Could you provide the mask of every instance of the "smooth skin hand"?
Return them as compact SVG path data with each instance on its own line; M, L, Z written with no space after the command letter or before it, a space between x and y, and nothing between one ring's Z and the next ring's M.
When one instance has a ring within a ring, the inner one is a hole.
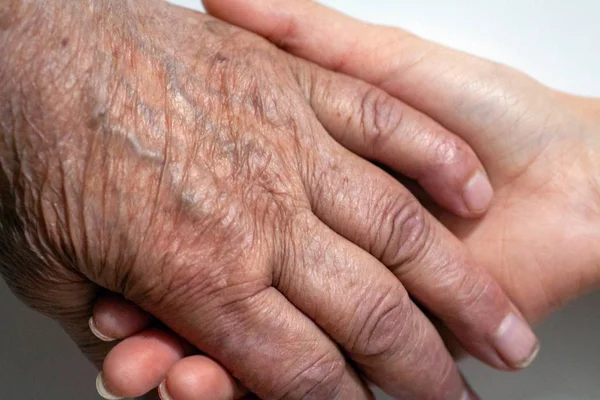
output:
M472 353L498 368L518 368L526 364L538 346L535 336L497 283L471 260L466 247L424 209L410 192L385 172L342 146L418 180L441 203L464 217L482 214L492 194L481 165L466 143L424 115L369 84L324 69L283 52L264 39L203 14L156 1L88 0L27 1L11 0L0 4L0 160L1 166L0 249L1 271L12 290L31 306L57 319L90 357L99 363L109 349L87 328L94 300L103 290L119 294L172 330L148 331L144 343L167 343L161 359L144 372L144 385L133 385L134 377L123 367L107 368L97 381L105 396L139 396L157 386L167 375L163 367L180 359L196 348L218 361L249 390L264 399L369 399L372 395L356 370L397 397L445 399L463 398L467 390L441 338L419 306L443 320Z
M566 303L600 286L600 166L600 100L578 97L556 92L512 69L425 41L396 28L374 26L350 18L316 3L307 1L245 0L204 0L208 11L217 16L263 35L292 53L318 63L323 66L366 80L429 115L467 141L482 160L493 183L495 195L490 211L480 220L470 221L452 215L430 204L433 212L458 236L465 242L478 261L495 276L530 321L538 322ZM173 364L161 389L165 399L180 400L205 399L237 399L233 392L238 386L232 384L223 368L206 357L196 355ZM109 306L96 310L95 318L103 320L128 307L122 300L116 300ZM120 343L119 363L136 358L128 352L129 338ZM127 318L115 318L125 330L130 326ZM145 363L138 363L137 368L146 368ZM163 344L159 341L155 345L158 350Z

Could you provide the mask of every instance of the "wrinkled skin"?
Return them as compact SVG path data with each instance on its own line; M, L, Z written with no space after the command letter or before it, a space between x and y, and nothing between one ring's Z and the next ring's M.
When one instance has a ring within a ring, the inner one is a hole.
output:
M395 396L438 399L459 398L466 388L438 333L407 292L448 325L473 354L500 368L517 368L524 359L502 360L491 342L502 320L518 313L496 283L472 262L462 244L428 214L408 191L386 173L337 144L366 148L375 159L394 154L396 168L416 152L432 162L423 166L430 173L437 167L461 187L479 166L469 147L440 126L429 122L422 136L408 132L426 118L378 89L289 56L263 39L209 17L156 1L87 1L25 2L13 0L0 5L0 96L2 205L0 212L2 272L9 285L27 304L57 319L90 357L99 363L107 349L87 330L92 304L99 291L114 291L151 314L183 338L172 343L173 354L184 355L189 343L218 360L253 392L265 399L366 399L372 396L353 366ZM389 152L390 144L401 145L397 137L408 137L409 152ZM145 374L159 383L163 376L156 369ZM123 396L141 395L125 387Z
M301 0L290 1L270 0L247 2L240 0L204 0L207 10L220 18L263 35L290 52L326 67L370 82L425 113L465 139L481 159L494 185L495 197L489 212L481 220L469 221L454 217L432 205L432 211L458 236L464 240L475 257L498 278L530 320L539 321L565 303L597 287L600 283L600 196L600 100L573 96L554 91L511 68L478 58L423 40L400 29L375 26L346 17L313 1Z
M350 19L310 1L267 0L251 2L240 0L205 0L206 7L213 14L265 36L294 54L375 84L431 116L463 137L475 150L483 162L495 187L495 197L489 212L478 221L467 221L440 209L422 192L420 197L445 224L466 243L475 256L502 284L530 321L539 322L566 303L600 286L600 100L576 97L556 92L507 67L466 55L420 39L398 29L376 27ZM193 356L163 368L169 370L166 385L174 400L186 400L196 398L234 398L231 383L222 367L203 356ZM147 364L129 351L130 340L136 340L134 335L121 343L118 350L110 355L112 364L133 359L140 370L147 368ZM95 311L95 318L105 318L131 306L121 301ZM192 388L186 383L207 375L211 380ZM122 327L127 327L127 320L117 317ZM153 348L158 354L163 346L154 344ZM142 328L138 325L130 334Z

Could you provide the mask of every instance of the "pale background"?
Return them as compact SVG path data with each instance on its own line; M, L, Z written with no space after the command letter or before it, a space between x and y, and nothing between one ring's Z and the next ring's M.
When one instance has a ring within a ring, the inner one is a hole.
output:
M380 0L324 0L329 4L346 12L370 21L400 26L437 41L515 66L554 87L582 94L600 96L600 53L597 46L600 35L600 2L593 0ZM497 373L473 360L463 364L466 375L485 400L600 400L600 291L579 301L553 317L538 329L543 344L539 358L529 370L518 374ZM96 400L94 381L96 372L83 358L55 324L27 310L15 300L0 282L0 314L4 320L0 327L0 399L21 400ZM199 0L177 0L179 4L199 9Z

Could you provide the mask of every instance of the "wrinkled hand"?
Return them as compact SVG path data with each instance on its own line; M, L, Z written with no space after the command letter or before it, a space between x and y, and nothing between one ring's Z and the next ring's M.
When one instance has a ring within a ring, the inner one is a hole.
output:
M495 196L489 212L479 220L468 221L432 207L437 217L465 242L478 261L495 276L531 321L538 322L560 306L600 285L600 157L600 100L581 98L555 92L513 69L455 51L423 40L398 29L374 26L346 17L315 2L302 0L290 1L269 0L250 2L239 0L205 0L206 7L215 15L266 36L294 54L377 85L391 94L425 113L466 140L482 161L494 186Z
M30 305L57 319L92 358L99 362L105 350L86 328L92 302L100 289L120 294L158 319L195 347L216 359L260 398L364 399L372 396L345 357L351 358L365 376L396 396L438 399L460 398L466 388L439 335L408 294L446 323L472 353L499 368L517 368L527 361L537 341L497 284L471 262L462 244L424 210L415 198L390 176L335 142L417 179L443 205L464 216L480 215L492 195L477 159L461 139L379 89L288 56L264 40L203 15L156 1L87 1L23 2L15 0L0 5L0 103L2 183L1 236L2 272L12 289ZM105 377L108 388L127 396L139 395L120 369ZM188 346L174 340L169 358L182 357ZM156 367L144 375L156 386L165 375Z
M468 221L441 210L423 195L423 199L443 222L465 241L478 260L497 278L530 320L536 323L565 303L600 285L600 192L599 187L600 101L575 97L555 92L512 69L444 48L417 38L398 29L377 27L352 20L312 2L271 0L248 2L241 0L204 0L208 10L216 15L264 35L291 52L316 62L325 67L341 71L379 85L390 93L432 116L442 124L459 133L477 152L489 173L495 187L495 197L490 211L480 220ZM189 400L201 398L239 399L243 394L221 366L204 356L197 355L164 365L171 370L160 390L169 392L174 400ZM148 320L137 324L128 316L144 314L120 299L102 298L93 316L114 332L116 337L125 337L147 326ZM156 356L167 351L166 340L145 343L142 336L135 335L121 342L109 357L113 364L129 362L132 370L145 371L149 366L134 353L135 345L142 346Z

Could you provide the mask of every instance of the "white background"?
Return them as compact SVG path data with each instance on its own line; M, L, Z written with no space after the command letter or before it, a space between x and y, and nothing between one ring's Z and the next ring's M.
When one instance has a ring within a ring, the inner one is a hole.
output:
M600 96L600 53L598 49L600 34L600 2L592 0L446 0L369 0L326 0L324 2L353 15L375 22L399 26L448 45L515 66L551 86L576 93ZM517 374L497 373L473 360L463 364L467 376L485 400L542 400L600 400L600 292L581 300L554 316L539 328L542 344L542 351L536 363L527 371ZM0 314L3 319L0 325L0 399L21 400L38 399L57 400L97 400L94 387L95 372L55 324L27 310L15 300L4 286L0 283ZM179 4L199 9L199 0L178 0Z

